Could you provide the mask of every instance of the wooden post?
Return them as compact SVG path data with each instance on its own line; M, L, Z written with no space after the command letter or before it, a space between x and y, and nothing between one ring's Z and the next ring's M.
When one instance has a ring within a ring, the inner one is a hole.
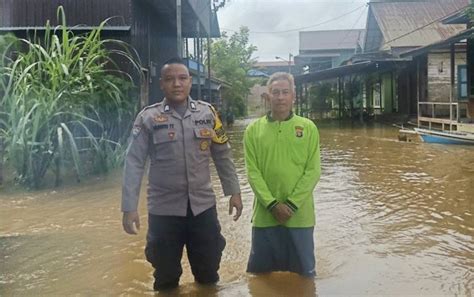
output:
M200 28L200 24L199 21L196 21L197 41L197 88L197 94L198 100L202 100L201 95L201 48Z
M455 58L455 44L454 41L451 45L450 50L450 75L451 80L450 101L450 106L449 104L450 112L450 123L449 128L450 126L450 131L452 130L453 112L452 104L455 100L455 65L456 67ZM460 117L456 114L456 118Z
M4 180L3 175L3 140L4 139L0 138L0 185L2 185Z
M338 104L339 102L338 111L338 116L340 120L342 117L342 111L341 88L341 77L338 77L337 85L338 87Z
M176 0L176 12L177 36L177 52L179 57L183 57L183 49L182 30L182 1L180 0Z

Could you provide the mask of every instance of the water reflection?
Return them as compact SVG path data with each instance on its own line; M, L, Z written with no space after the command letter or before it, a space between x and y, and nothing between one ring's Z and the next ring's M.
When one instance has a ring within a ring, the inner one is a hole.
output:
M140 212L143 225L139 236L129 236L122 232L119 207L120 193L120 173L55 190L47 190L27 193L5 189L0 192L0 296L33 295L53 295L196 296L268 296L385 295L450 295L469 296L473 294L474 278L474 153L473 147L403 143L397 141L396 129L385 127L320 126L322 145L322 159L323 175L315 193L317 218L315 237L318 277L310 280L288 273L278 273L256 276L246 275L245 270L250 247L252 193L246 179L241 143L244 125L237 124L229 133L243 193L244 211L240 220L234 223L227 213L227 199L223 197L214 170L213 175L218 199L217 203L223 232L227 240L221 266L221 280L217 287L205 287L195 284L186 260L183 259L183 274L180 288L172 292L156 294L152 290L152 268L145 260L143 253L145 242L146 219L145 200L141 199Z

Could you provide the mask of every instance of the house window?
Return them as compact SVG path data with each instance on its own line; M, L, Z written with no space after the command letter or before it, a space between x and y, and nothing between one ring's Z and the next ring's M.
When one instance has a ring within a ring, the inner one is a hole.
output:
M465 65L458 65L457 88L458 86L458 100L461 101L466 101L468 98L467 76L467 66Z
M381 84L379 83L375 83L373 87L373 107L376 108L381 108Z

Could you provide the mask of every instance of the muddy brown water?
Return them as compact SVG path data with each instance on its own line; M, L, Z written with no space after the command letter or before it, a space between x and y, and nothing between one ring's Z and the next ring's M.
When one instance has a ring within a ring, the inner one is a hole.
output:
M322 178L315 192L317 223L315 234L317 278L308 279L289 273L275 273L259 276L252 276L245 273L250 244L252 193L246 179L241 145L245 123L240 122L228 132L233 144L235 162L240 180L245 209L240 220L234 223L227 212L227 199L223 197L217 178L214 178L220 220L227 243L220 269L221 280L215 288L195 285L187 261L183 259L184 272L179 289L159 296L282 296L427 295L470 296L474 294L474 147L405 143L397 141L397 129L385 126L321 125L322 161ZM146 220L145 200L142 195L140 206L142 228L138 236L128 236L121 230L121 214L119 210L121 172L59 189L28 192L5 188L0 190L0 296L64 296L68 295L89 296L131 296L156 295L152 290L152 268L145 260L143 252L145 242Z

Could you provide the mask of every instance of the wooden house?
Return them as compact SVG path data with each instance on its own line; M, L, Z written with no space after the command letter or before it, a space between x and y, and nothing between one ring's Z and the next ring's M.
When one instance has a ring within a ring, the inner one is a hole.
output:
M211 38L220 36L217 18L210 1L190 0L0 0L0 34L10 32L19 37L24 37L35 32L40 35L45 29L45 25L48 19L53 26L57 25L57 6L63 6L66 14L68 28L78 33L86 32L98 26L102 21L109 19L102 33L104 37L120 39L132 45L137 52L140 59L145 80L141 83L141 97L142 105L159 101L163 98L159 86L159 69L165 60L177 56L186 57L193 51L198 60L189 59L188 66L199 65L201 70L196 67L190 67L193 74L202 77L207 76L208 72L202 62L203 52L202 44ZM119 59L117 64L122 65L127 63ZM193 49L187 45L193 43Z
M443 18L463 10L468 6L469 0L434 0L432 1L370 1L369 6L364 44L362 53L353 55L341 69L335 68L299 76L296 80L299 87L298 101L303 107L311 95L306 91L311 89L311 84L332 80L337 94L337 102L331 107L338 110L338 116L343 116L344 113L352 116L356 114L362 118L363 113L378 116L388 116L399 115L416 118L418 110L418 101L424 101L428 93L426 84L418 86L418 82L427 79L428 71L422 57L414 60L411 56L400 54L448 39L466 29L466 24L442 24ZM351 97L350 90L354 88L346 85L355 82L360 84L354 89L358 90L357 97ZM437 53L437 59L449 59L449 50L443 54ZM449 81L440 77L439 83L449 86Z

